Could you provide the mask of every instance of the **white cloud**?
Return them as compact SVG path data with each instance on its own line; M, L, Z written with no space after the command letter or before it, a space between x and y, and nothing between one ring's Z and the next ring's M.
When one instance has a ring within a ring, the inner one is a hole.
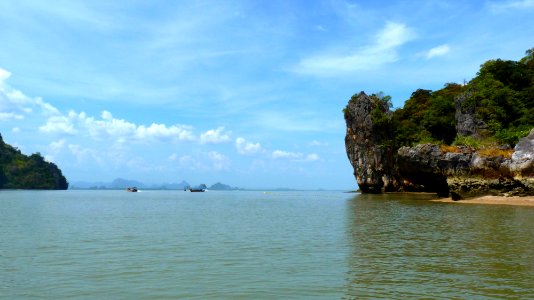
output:
M254 154L259 152L263 150L260 143L255 143L247 142L244 138L240 137L236 139L235 144L238 153L243 154Z
M212 165L215 170L226 170L230 167L230 162L228 158L222 154L219 153L215 151L212 151L208 153L208 158L212 161Z
M86 148L76 144L69 144L67 147L71 154L76 157L77 161L80 163L85 162L89 162L92 164L97 163L102 166L103 160L98 153L99 152L92 149Z
M171 154L168 158L168 160L172 161L176 161L178 159L178 155L175 153Z
M12 127L12 132L15 133L20 133L20 131L21 131L19 127L14 127L13 129Z
M73 135L77 133L77 131L74 127L70 114L69 117L63 116L53 116L49 118L45 124L39 127L39 131L46 133L63 133Z
M219 127L216 129L212 129L205 132L200 135L200 141L202 144L211 143L221 143L226 142L230 140L230 132L224 132L224 127Z
M288 158L297 159L302 158L303 154L301 153L289 152L280 150L276 150L272 152L272 157L276 159L279 158Z
M431 49L426 53L426 58L429 59L434 58L432 57L442 56L450 52L450 48L448 44L445 44L438 46Z
M65 145L65 141L66 140L63 139L50 143L49 147L53 152L57 152L63 149Z
M47 123L38 128L40 131L46 133L53 133L76 134L82 132L96 139L112 138L119 142L132 141L150 141L154 140L167 141L185 141L194 139L191 126L183 125L174 125L168 126L164 124L153 123L148 126L135 124L122 119L114 118L112 114L107 111L103 111L101 115L101 119L96 119L93 117L88 117L85 112L77 113L71 110L67 116L53 116L47 119Z
M296 162L310 162L319 160L319 156L317 154L313 153L305 155L305 154L298 152L291 152L279 150L276 150L272 152L272 157L276 159L289 159Z
M387 22L385 27L376 35L376 39L375 44L370 47L376 50L388 50L402 45L409 41L414 39L415 35L412 29L407 27L405 24L392 22Z
M295 70L300 73L324 76L336 75L337 74L377 68L385 64L394 62L399 60L396 48L414 39L415 35L414 31L405 25L400 23L388 22L382 30L378 32L371 44L363 47L352 52L343 54L339 53L312 56L302 59Z
M191 126L183 125L175 125L167 126L163 124L158 124L154 123L147 127L142 125L138 126L136 130L136 134L137 138L142 139L149 138L163 140L167 139L177 141L184 141L193 140L194 137L191 131Z
M11 76L11 73L8 71L1 68L0 69L0 84Z
M308 161L315 161L319 160L319 156L317 154L313 153L307 155L305 160Z
M43 101L40 97L32 98L27 96L20 91L13 88L5 82L11 77L11 73L4 69L0 68L0 120L6 121L7 120L23 120L25 115L33 113L36 108L45 115L55 115L59 114L59 110L49 103Z
M318 140L314 140L308 145L313 146L328 146L328 143L324 142L316 141Z
M48 153L44 156L47 161L52 162L57 162L56 158L59 154L65 147L66 141L63 139L53 142L51 142L48 147Z
M24 117L23 115L10 112L0 112L0 121L20 120L23 119L24 119Z
M523 9L534 8L534 0L511 0L513 1L498 2L494 2L490 4L491 9L495 12L498 12L511 9Z

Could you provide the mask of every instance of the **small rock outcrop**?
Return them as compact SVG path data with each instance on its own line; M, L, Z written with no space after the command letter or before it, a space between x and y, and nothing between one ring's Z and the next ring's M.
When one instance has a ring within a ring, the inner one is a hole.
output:
M521 139L514 149L514 152L512 156L512 160L510 164L510 169L516 176L525 177L534 177L534 129L532 129L527 137Z
M477 118L475 114L476 107L476 103L472 103L470 100L470 94L472 94L468 92L458 96L455 100L455 107L456 111L455 115L456 123L456 130L458 135L463 136L471 136L477 138L479 138L483 136L487 129L487 124L483 121Z

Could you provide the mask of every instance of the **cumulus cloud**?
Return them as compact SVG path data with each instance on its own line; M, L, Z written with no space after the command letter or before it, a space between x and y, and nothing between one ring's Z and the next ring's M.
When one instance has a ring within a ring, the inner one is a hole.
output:
M328 76L343 73L372 69L388 63L396 62L399 58L396 49L400 46L414 39L415 35L414 31L403 23L388 22L382 30L376 34L372 43L361 48L355 50L351 53L332 53L321 55L316 55L302 59L296 68L296 72L307 74Z
M50 162L56 162L56 158L61 151L65 148L66 141L63 139L60 140L52 142L48 145L48 152L45 156L45 159Z
M224 132L224 127L219 127L216 129L208 130L200 135L200 141L202 144L211 143L219 143L228 142L230 139L230 132Z
M236 139L235 144L238 153L247 155L248 154L254 154L259 152L263 150L260 143L255 143L247 142L244 138L240 137Z
M6 82L10 77L11 73L4 69L0 68L0 120L4 121L11 120L19 120L24 119L26 115L33 113L35 110L45 115L54 115L59 114L59 110L49 103L43 101L40 97L32 98L27 96L20 91L13 88Z
M319 156L317 154L313 153L305 155L305 154L298 152L291 152L279 150L276 150L272 152L272 157L276 159L289 159L293 161L302 162L308 162L315 161L319 160Z
M149 125L140 125L115 117L108 111L102 111L100 118L90 117L84 112L79 113L72 111L65 115L52 105L39 97L32 98L6 84L6 80L10 78L11 73L0 68L0 121L24 120L27 115L38 112L47 117L45 124L41 125L38 129L41 133L75 135L80 134L97 139L112 138L118 142L131 141L150 141L155 140L176 142L180 141L195 140L191 126L178 124L172 125L153 123ZM229 134L223 132L224 127L208 131L201 136L201 140L205 142L220 142L230 140Z
M39 127L39 131L46 133L63 133L73 135L77 133L77 131L74 127L73 121L73 117L75 117L74 112L68 116L53 116L49 118L45 124Z
M425 55L427 59L430 59L434 57L442 56L450 52L450 48L449 45L445 44L438 46L431 49Z
M169 125L154 123L148 126L136 124L122 119L114 118L112 114L107 111L102 111L100 119L92 117L88 117L85 112L77 113L71 110L67 115L53 116L47 119L47 123L38 128L40 131L46 133L60 133L73 135L82 132L96 139L113 138L117 141L124 142L129 140L140 141L154 140L167 141L185 141L194 139L191 126L183 125Z

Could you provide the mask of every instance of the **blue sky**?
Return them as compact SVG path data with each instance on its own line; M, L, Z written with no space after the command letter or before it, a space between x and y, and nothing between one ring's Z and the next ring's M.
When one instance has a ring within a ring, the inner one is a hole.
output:
M491 58L520 59L527 49L534 47L534 0L486 1L90 1L6 1L0 1L0 132L6 141L28 154L39 152L48 160L58 164L69 181L110 181L118 177L153 183L188 181L193 184L221 182L247 188L355 189L356 185L344 148L345 125L341 111L352 95L362 90L370 93L382 91L392 96L395 107L400 107L416 88L439 89L447 82L462 82L475 76L480 64Z

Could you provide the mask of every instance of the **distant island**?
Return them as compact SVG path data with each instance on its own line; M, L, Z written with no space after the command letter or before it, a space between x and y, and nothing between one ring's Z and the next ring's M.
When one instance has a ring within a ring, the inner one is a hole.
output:
M110 182L72 182L70 189L83 189L100 190L111 189L109 190L125 189L129 187L136 187L141 189L160 190L183 190L194 187L184 180L178 183L147 184L136 180L117 178ZM204 183L198 186L204 189L213 190L228 191L243 190L242 188L234 187L218 182L208 187Z
M38 152L29 156L22 154L20 150L4 142L0 133L0 189L34 189L57 190L63 190L68 189L69 184L59 168L53 163L45 161L43 157Z
M456 199L485 195L523 196L534 195L534 48L527 51L525 57L518 61L496 59L484 62L475 78L464 84L448 83L441 89L436 91L417 89L401 108L392 111L391 97L380 93L368 95L364 92L354 95L343 110L347 128L345 142L347 156L354 169L354 174L360 190L365 193L397 192L401 191L434 192L441 196Z

